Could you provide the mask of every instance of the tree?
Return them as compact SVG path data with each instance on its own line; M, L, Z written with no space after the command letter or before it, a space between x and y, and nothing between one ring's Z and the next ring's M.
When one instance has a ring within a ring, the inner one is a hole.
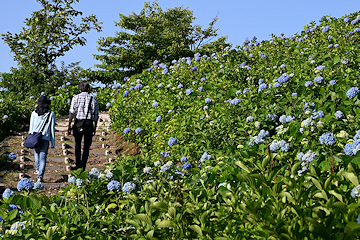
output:
M133 13L128 16L119 13L120 20L114 24L124 31L117 32L115 37L100 38L98 41L98 51L105 53L94 55L96 59L102 62L95 66L104 69L98 73L93 74L100 76L104 75L104 71L112 72L114 71L128 75L139 73L144 69L150 66L154 60L158 60L162 62L170 62L181 57L193 55L195 50L203 44L208 42L213 38L217 36L217 29L213 28L218 18L216 17L212 20L207 28L205 29L198 25L192 25L195 18L192 11L187 8L177 7L163 11L159 6L158 2L145 3L144 8L139 14Z
M82 35L93 29L101 32L101 22L98 22L97 17L93 15L81 18L81 22L78 26L75 22L76 17L81 16L82 12L76 10L71 6L80 0L36 0L41 4L42 8L32 13L30 18L25 19L26 27L23 27L21 32L14 34L9 32L0 35L6 44L8 44L14 56L14 60L18 62L19 67L30 68L39 74L44 73L45 75L52 74L51 68L54 68L56 59L61 56L64 56L67 51L71 50L74 46L78 45L82 46L86 44L86 39Z

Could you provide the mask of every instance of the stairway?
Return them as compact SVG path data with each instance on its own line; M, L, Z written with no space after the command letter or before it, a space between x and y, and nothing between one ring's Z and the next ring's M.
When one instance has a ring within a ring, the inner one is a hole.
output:
M44 175L44 181L45 193L50 194L56 192L62 187L66 186L71 166L75 166L75 159L74 148L75 144L73 136L68 136L67 132L68 124L68 116L56 118L55 148L49 148L46 167ZM107 112L100 112L96 134L93 139L87 164L86 171L94 167L100 170L105 169L106 165L114 160L118 154L134 155L139 153L139 148L133 144L129 144L122 139L121 135L116 134L110 130L111 121ZM27 132L21 132L16 135L10 136L0 143L0 148L6 148L7 152L16 152L17 158L11 162L6 162L0 171L0 194L6 186L15 189L18 182L22 177L26 177L36 182L37 176L35 173L34 150L23 147L22 144L27 136Z

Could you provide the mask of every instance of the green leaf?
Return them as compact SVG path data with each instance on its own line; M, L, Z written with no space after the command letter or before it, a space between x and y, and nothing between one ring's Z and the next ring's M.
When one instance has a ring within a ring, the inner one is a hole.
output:
M340 62L341 58L339 56L335 56L333 62L334 60L334 64L335 64L339 62Z
M236 161L235 164L244 170L248 173L250 173L250 170L240 161Z
M202 232L201 228L197 225L192 225L190 226L189 227L189 228L197 233L201 236L202 236Z
M316 179L312 177L311 176L311 180L318 189L321 190L323 189L319 181Z
M46 233L46 239L49 240L53 239L54 232L56 231L57 227L58 226L53 226L49 228L48 229Z
M169 220L164 220L160 222L157 224L158 229L159 228L174 228L176 226L173 221Z
M140 221L144 222L149 225L152 226L152 222L149 216L145 214L138 214L134 216L135 219L139 219Z
M343 202L343 198L341 194L338 193L333 190L327 191L330 192L328 193L334 196L339 200L342 202Z
M109 211L112 209L116 208L117 206L117 204L116 203L112 203L108 205L105 209L105 210L109 215Z
M351 182L354 186L358 186L359 185L359 181L355 174L351 172L345 172L344 171L343 176Z

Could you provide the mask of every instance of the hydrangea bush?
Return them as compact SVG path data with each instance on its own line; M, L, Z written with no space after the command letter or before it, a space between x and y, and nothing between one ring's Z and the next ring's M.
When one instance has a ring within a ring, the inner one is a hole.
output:
M4 198L0 214L9 226L20 219L34 223L17 232L36 239L50 233L54 239L83 237L96 238L100 232L109 239L302 239L357 239L360 232L359 178L360 168L360 138L358 86L360 61L358 44L360 33L355 29L360 18L358 12L338 19L324 15L319 24L312 22L301 31L289 37L273 35L271 40L259 41L254 37L236 48L206 56L199 55L177 59L170 64L156 61L150 69L138 75L116 80L122 83L106 91L113 96L103 103L111 102L109 108L113 128L127 140L138 143L142 149L142 155L130 157L122 156L104 172L93 169L88 173L77 171L68 179L70 184L57 196L40 199L30 191L24 191L16 196ZM8 201L12 201L25 211L25 215L9 217ZM22 189L28 186L22 183Z

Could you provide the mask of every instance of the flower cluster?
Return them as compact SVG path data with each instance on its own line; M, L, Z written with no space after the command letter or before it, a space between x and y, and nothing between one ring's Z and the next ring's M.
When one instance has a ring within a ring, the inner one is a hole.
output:
M28 179L29 178L22 178L19 182L18 181L17 188L20 193L22 190L28 190L33 189L34 185L34 182L33 181Z
M340 119L344 117L344 115L342 111L339 110L335 112L335 115L336 119Z
M335 144L336 140L333 133L327 132L329 133L326 133L322 134L319 138L321 144L331 145Z
M170 138L168 142L168 145L171 146L175 145L177 142L177 138L171 137Z
M168 172L173 165L173 162L169 161L167 163L162 166L161 165L160 172Z
M316 155L313 151L309 150L305 155L303 152L299 152L297 156L297 157L302 163L301 162L302 169L300 170L298 170L298 175L301 176L303 172L305 172L308 168L307 166L315 159Z
M11 160L15 160L17 156L14 152L11 152L8 156L9 159Z
M283 115L281 115L283 116L280 116L279 121L282 123L288 123L294 120L296 118L290 115L289 116Z
M359 92L359 88L357 87L353 87L351 88L347 91L346 96L351 99L355 97Z
M4 198L2 199L7 199L12 197L15 196L15 192L8 188L3 192L2 197Z
M117 190L121 188L121 186L120 182L116 180L114 180L110 181L107 185L107 189L110 191L114 191Z
M128 194L135 191L136 189L136 185L135 183L127 182L123 185L122 192L123 190L123 192Z
M202 163L205 163L206 160L211 160L212 158L213 157L206 152L204 152L200 159L201 164Z
M270 145L270 151L275 152L279 150L281 148L282 151L287 152L289 151L290 147L290 145L284 140L278 141L280 140L274 139Z

